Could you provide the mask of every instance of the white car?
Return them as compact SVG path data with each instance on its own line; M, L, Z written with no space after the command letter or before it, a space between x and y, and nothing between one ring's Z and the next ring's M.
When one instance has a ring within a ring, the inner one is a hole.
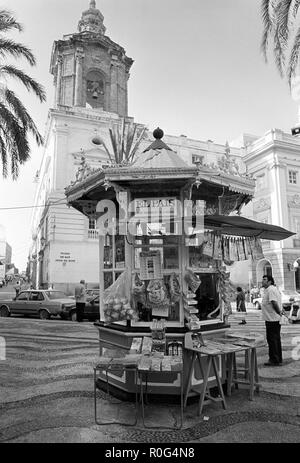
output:
M281 294L282 308L285 310L290 310L293 301L300 300L300 295L298 292L294 291L283 290L279 290L280 294ZM253 303L258 310L262 309L261 308L262 301L262 297L258 297L253 299Z

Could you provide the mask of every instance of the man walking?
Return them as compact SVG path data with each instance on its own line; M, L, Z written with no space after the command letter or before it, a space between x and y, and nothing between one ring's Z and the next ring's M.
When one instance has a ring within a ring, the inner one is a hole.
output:
M84 310L85 308L86 299L86 295L85 280L81 280L79 286L78 284L75 288L76 311L76 315L78 323L83 321Z
M15 285L14 288L16 293L16 297L18 296L21 290L21 284L19 280L18 280Z
M264 274L262 281L262 285L265 290L263 294L262 303L262 317L265 321L266 329L266 336L269 349L269 361L263 364L266 366L282 366L282 350L280 332L281 328L280 321L280 317L283 312L281 308L281 297L279 292L275 285L273 277Z

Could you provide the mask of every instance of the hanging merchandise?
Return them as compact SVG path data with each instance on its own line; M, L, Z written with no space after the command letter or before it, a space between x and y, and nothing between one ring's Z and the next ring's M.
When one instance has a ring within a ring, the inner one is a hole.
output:
M216 234L214 237L213 257L213 259L218 260L222 260L222 241L221 236Z
M170 299L172 303L180 301L181 293L180 285L178 277L175 273L172 273L170 276L169 281L169 285Z
M244 244L246 259L252 258L252 254L251 247L250 243L251 239L247 237L247 238L244 239Z
M163 311L164 315L160 314L159 315L168 317L168 311L170 303L169 298L168 300L167 290L163 280L151 280L148 286L147 291L148 295L147 296L147 307L152 309L152 316L153 314L153 310L159 310Z
M143 280L153 280L162 278L162 273L161 254L159 250L155 251L146 251L140 253L140 278Z
M211 257L213 256L214 242L214 235L210 232L205 232L204 237L204 243L202 249L202 254L207 255L205 256Z
M259 238L255 237L254 241L253 252L253 257L255 260L259 260L264 258L264 256L262 248L261 241Z
M243 239L241 238L237 240L238 258L239 261L243 261L246 260L245 252L244 247Z
M144 306L146 303L146 292L145 283L140 279L138 274L136 273L137 274L133 275L132 282L132 294L133 298L136 303L139 302L143 304Z
M110 287L105 290L103 294L104 306L104 313L105 323L108 324L113 323L118 321L131 320L137 321L138 317L137 313L131 306L128 295L128 289L130 286L130 278L129 273L126 269L122 274Z
M229 241L229 251L230 261L234 261L234 262L238 260L238 255L237 251L236 240L234 238L230 238Z
M195 293L199 287L201 283L201 281L198 275L197 275L193 272L191 270L187 270L185 276L185 280L187 283L192 292Z
M232 301L235 294L235 289L233 285L230 280L230 274L228 271L227 273L225 268L221 268L218 273L219 278L218 283L218 287L220 295L224 305L223 315L226 316L230 315L232 312L231 305L231 301Z
M230 259L229 246L229 238L227 237L223 237L222 240L222 256L223 262L227 265L232 265L233 263L232 259L231 261Z

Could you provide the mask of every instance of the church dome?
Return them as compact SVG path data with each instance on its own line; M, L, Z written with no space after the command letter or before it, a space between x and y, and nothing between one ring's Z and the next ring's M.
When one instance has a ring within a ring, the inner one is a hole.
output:
M100 11L96 7L96 0L91 0L89 5L89 9L83 12L81 19L78 24L78 28L79 32L93 32L99 34L105 34L106 29L103 23L104 17Z

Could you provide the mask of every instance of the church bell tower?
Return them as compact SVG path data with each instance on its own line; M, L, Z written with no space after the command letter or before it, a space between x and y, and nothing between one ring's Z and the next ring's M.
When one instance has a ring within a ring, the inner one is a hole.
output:
M114 113L122 117L128 116L128 93L127 84L129 77L129 72L134 60L126 56L125 50L105 35L106 28L103 23L104 19L102 14L96 7L96 0L91 0L88 10L84 11L78 25L78 33L64 35L62 40L55 41L52 50L50 70L54 77L55 93L55 108L64 107L81 107L101 110Z

